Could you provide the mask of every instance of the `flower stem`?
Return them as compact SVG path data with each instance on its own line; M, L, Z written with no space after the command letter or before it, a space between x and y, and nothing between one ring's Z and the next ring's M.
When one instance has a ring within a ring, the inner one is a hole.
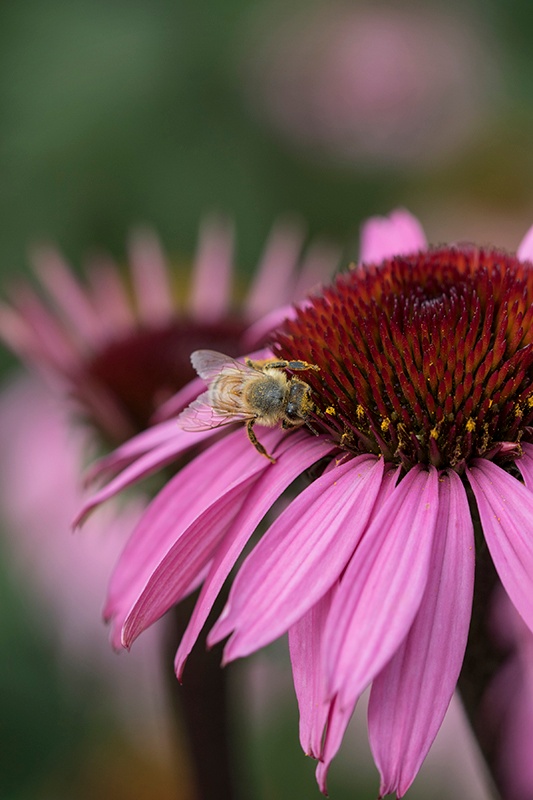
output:
M212 626L213 620L209 619L195 647L189 656L182 686L178 681L172 669L166 669L171 708L181 740L185 737L189 752L188 760L191 766L191 775L195 789L194 800L233 800L237 799L231 754L232 733L230 729L228 691L228 667L221 669L222 644L207 651L204 633ZM178 643L183 635L197 598L197 592L183 601L169 612L169 626L165 659L165 667L172 664ZM213 613L218 616L221 608L216 608Z

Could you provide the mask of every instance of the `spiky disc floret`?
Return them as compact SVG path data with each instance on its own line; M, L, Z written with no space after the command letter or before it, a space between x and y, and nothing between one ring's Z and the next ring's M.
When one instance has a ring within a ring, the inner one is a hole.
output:
M419 463L460 470L471 457L503 458L520 454L520 440L532 438L528 429L533 417L533 268L504 252L463 246L439 248L356 268L341 277L319 297L313 299L275 336L274 353L285 359L301 358L320 366L320 372L306 375L317 407L316 425L331 431L348 451L380 453L388 460L409 468Z

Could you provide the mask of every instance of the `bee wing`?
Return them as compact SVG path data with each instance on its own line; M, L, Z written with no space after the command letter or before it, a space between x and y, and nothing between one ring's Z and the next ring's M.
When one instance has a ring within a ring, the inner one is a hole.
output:
M209 383L219 375L222 371L235 370L241 373L249 374L256 371L247 365L235 360L229 356L212 350L196 350L191 355L191 362L200 377L205 381Z
M224 426L237 421L250 420L253 415L237 411L232 407L228 406L227 409L223 406L215 409L209 403L209 390L202 394L178 415L177 419L179 425L183 430L190 431L201 431Z

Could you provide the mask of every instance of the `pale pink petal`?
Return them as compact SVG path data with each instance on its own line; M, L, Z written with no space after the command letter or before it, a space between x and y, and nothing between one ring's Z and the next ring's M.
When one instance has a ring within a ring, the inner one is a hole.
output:
M85 270L88 278L94 305L98 311L103 337L115 336L120 333L129 331L138 324L134 314L125 281L123 279L118 266L112 259L105 255L97 255L90 259Z
M380 795L395 793L401 798L413 781L439 729L455 689L463 660L469 630L474 583L475 547L472 522L465 489L457 474L451 471L441 475L439 482L439 507L428 583L417 615L407 637L385 667L374 680L369 705L369 736L374 759L381 774Z
M245 313L247 318L254 319L262 317L275 308L288 302L293 296L293 290L296 270L304 239L304 234L301 224L295 221L278 223L273 229L268 240L253 283L245 302Z
M372 217L364 223L361 230L360 263L378 263L388 258L400 255L405 255L427 249L427 241L423 230L418 220L408 212L402 209L394 211L387 217Z
M433 536L438 512L438 472L431 466L428 472L420 468L412 468L390 495L369 526L344 574L333 602L324 639L324 661L328 674L328 691L330 698L339 692L341 708L353 705L360 694L382 669L404 639L418 610L427 581Z
M475 497L486 542L499 577L511 600L529 628L533 631L533 535L533 493L515 478L493 463L482 459L477 459L466 472Z
M263 471L275 467L259 453L249 442L244 429L227 436L202 453L170 480L151 503L128 541L111 579L105 615L115 617L115 628L120 628L130 610L145 588L151 576L180 537L209 507L218 503L231 491ZM268 430L263 437L266 446L272 451L286 435L282 430ZM187 583L192 582L194 575L187 575Z
M523 454L521 458L517 459L515 463L521 474L527 489L533 492L533 445L527 443L523 443L522 448Z
M218 218L212 218L205 221L202 226L200 232L197 252L194 265L192 290L188 306L193 317L206 323L216 321L228 313L230 298L233 263L233 230L231 225L225 220Z
M296 431L284 440L279 447L276 464L273 469L268 469L259 479L227 535L217 550L214 561L177 652L175 664L177 676L181 678L186 659L204 624L213 604L236 561L256 527L279 496L303 471L335 449L334 445L323 437L310 437L305 431Z
M218 433L218 430L208 430L196 432L188 432L178 429L176 433L171 435L166 442L141 455L107 484L88 499L73 522L74 527L80 525L94 508L106 501L127 487L146 477L158 469L170 463L180 454ZM109 467L111 463L108 458L106 462Z
M34 249L32 256L36 272L41 282L46 288L50 296L56 304L59 314L82 339L86 343L95 342L100 339L101 333L99 316L91 304L87 291L78 282L71 269L55 249L48 247L43 247Z
M301 746L307 755L317 758L321 757L323 733L328 718L329 706L324 700L323 672L320 658L323 632L335 587L332 587L308 612L289 629L289 644L294 683L299 709L299 729Z
M242 340L244 350L249 350L257 347L264 341L271 332L282 325L285 320L297 318L297 310L295 306L291 305L286 305L275 309L266 314L250 326L244 333ZM299 304L301 308L303 304Z
M516 254L519 260L524 261L533 261L533 226L531 226L523 238L517 249Z
M225 662L247 655L277 638L304 614L338 579L353 553L367 525L383 476L383 459L370 455L362 455L348 461L318 478L294 500L273 524L245 561L232 586L227 605L208 638L210 645L225 638L231 631L235 631L225 648L224 656Z
M138 229L131 237L129 243L130 269L133 282L137 310L140 321L150 324L159 324L164 322L174 315L174 304L170 282L167 262L160 243L156 235L148 229Z
M316 241L311 244L304 256L293 294L294 300L299 301L309 294L315 294L325 282L329 282L335 270L339 265L341 256L340 248L327 241Z

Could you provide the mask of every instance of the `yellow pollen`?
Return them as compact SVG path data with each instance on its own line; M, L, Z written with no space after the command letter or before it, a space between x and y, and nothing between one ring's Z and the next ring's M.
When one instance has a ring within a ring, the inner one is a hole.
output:
M327 415L334 416L336 415L336 411L334 407L332 406L328 406L325 410L325 412Z
M358 404L356 408L356 414L359 419L361 419L365 416L365 412L363 406L359 404Z
M381 427L380 425L382 431L385 432L389 429L391 422L389 418L384 418L381 423Z
M430 438L437 440L439 435L437 428L433 428L430 432Z
M528 409L529 408L533 408L533 394L527 398Z
M472 432L476 429L476 425L475 421L471 418L469 418L466 424L466 428L467 432Z

